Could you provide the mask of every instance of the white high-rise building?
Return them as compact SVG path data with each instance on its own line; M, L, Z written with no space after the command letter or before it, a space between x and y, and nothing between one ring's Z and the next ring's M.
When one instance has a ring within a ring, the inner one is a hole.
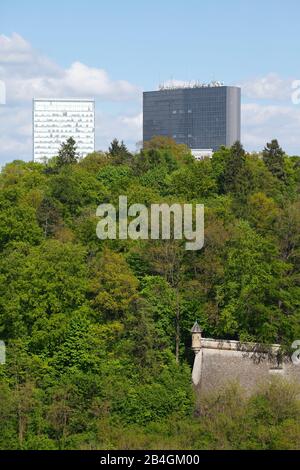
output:
M93 152L95 148L95 104L93 99L33 99L33 157L34 161L44 163L50 158L57 155L61 144L71 137L75 140L77 147L77 151L80 157L84 157L89 153Z

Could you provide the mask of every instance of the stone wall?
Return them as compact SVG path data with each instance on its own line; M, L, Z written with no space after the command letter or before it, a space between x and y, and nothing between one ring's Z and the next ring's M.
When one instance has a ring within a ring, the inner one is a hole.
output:
M273 345L269 347L250 343L240 343L236 341L224 341L205 338L201 338L201 346L199 350L195 350L195 358L192 377L193 383L199 393L204 394L213 390L223 387L230 382L237 382L250 394L261 384L269 381L275 376L279 376L289 381L300 383L300 365L294 365L288 357L284 358L280 357L280 345Z

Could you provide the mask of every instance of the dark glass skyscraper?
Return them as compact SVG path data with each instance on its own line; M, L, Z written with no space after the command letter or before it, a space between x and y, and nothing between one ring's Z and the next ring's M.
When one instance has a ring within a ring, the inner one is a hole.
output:
M236 141L240 139L241 111L241 90L237 87L215 85L190 87L162 89L158 91L143 92L143 141L149 140L154 136L168 136L173 138L176 142L185 144L192 149L208 149L217 150L221 145L230 146Z

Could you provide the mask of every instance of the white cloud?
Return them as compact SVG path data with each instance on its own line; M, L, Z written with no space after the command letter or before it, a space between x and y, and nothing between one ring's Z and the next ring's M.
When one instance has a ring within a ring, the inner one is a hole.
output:
M0 63L13 64L27 63L31 61L33 53L33 51L29 43L19 35L17 33L13 33L11 37L6 36L2 34L0 36Z
M28 109L23 107L0 106L0 123L1 133L0 158L0 163L14 159L19 159L30 160L32 156L31 138L32 134L31 119L28 115Z
M112 81L105 70L93 68L87 66L79 62L74 62L69 69L67 69L63 78L61 81L64 86L66 82L66 86L75 93L91 94L102 98L108 98L111 100L121 100L139 96L140 90L135 86L124 80Z
M243 100L251 100L251 102L242 104L242 139L245 146L248 150L261 150L267 142L272 139L277 138L284 149L291 154L300 154L300 137L299 133L300 125L300 105L293 104L292 98L295 93L295 78L283 78L274 73L271 73L265 76L246 81L240 84L242 91Z
M113 101L123 101L137 98L140 92L137 87L124 80L112 81L105 70L89 67L79 62L75 62L68 68L58 73L53 77L46 75L37 75L23 78L11 76L7 81L7 101L10 102L30 101L33 97L45 98L50 97L94 97L102 100Z
M133 129L135 131L133 132L140 131L142 127L143 115L144 114L140 113L139 114L132 116L128 116L120 117L120 121L123 125Z
M248 80L241 83L239 85L242 89L242 93L244 97L252 99L274 100L276 101L280 100L291 101L292 89L292 84L295 79L284 79L275 74L276 73L271 73L263 77L258 77L251 80Z
M135 150L137 142L142 141L142 112L135 115L120 115L116 116L111 114L105 114L100 112L96 114L96 133L102 145L102 148L107 148L114 137L125 142L131 150Z
M31 45L22 37L16 33L13 33L10 37L0 34L0 74L2 78L6 78L8 83L12 79L17 80L15 79L23 80L34 77L37 75L41 76L45 74L49 77L56 76L62 73L61 68L48 58L33 49Z
M30 159L32 151L31 146L32 124L31 102L33 97L94 97L96 101L96 111L104 101L115 103L114 107L122 108L121 103L126 102L130 111L129 115L121 109L113 116L104 114L97 129L96 144L98 148L105 148L115 135L132 142L140 138L141 127L139 118L136 117L140 109L140 99L141 91L139 87L125 80L112 80L105 69L87 66L79 61L73 62L70 66L64 69L32 47L30 43L19 35L15 33L8 37L0 34L0 79L6 84L6 105L0 105L0 122L1 134L0 161L6 161L16 158Z
M32 48L30 44L18 34L14 33L11 37L0 35L0 78L6 82L8 104L13 102L30 101L34 96L41 97L59 97L94 96L99 99L117 101L137 98L140 92L138 87L124 80L112 80L104 69L90 67L78 61L74 62L65 70Z
M31 44L15 32L9 37L0 34L0 79L5 82L7 94L7 105L0 105L0 125L1 133L0 162L16 159L31 159L32 150L31 143L32 128L31 121L31 97L96 97L96 149L106 149L113 138L123 139L131 149L135 149L135 143L142 139L141 88L125 80L112 80L105 69L88 66L79 61L73 62L69 67L63 68L33 48ZM276 137L285 150L292 154L300 154L300 105L292 104L291 100L293 79L285 79L271 72L267 76L241 82L243 99L249 101L242 105L242 140L247 150L261 150L266 142ZM172 84L183 85L187 82L179 80L172 80Z
M291 154L300 154L300 140L299 136L300 122L300 106L290 105L283 106L279 105L267 105L259 103L242 104L242 139L245 146L248 150L261 150L269 140L276 138L285 150Z

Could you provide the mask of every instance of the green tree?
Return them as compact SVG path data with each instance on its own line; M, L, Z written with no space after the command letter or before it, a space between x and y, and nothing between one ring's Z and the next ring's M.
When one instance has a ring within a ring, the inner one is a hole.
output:
M21 242L16 244L6 251L5 255L0 264L1 315L0 326L3 336L12 338L25 336L31 332L36 321L40 322L42 318L46 319L55 314L63 313L68 316L74 310L85 303L87 282L86 276L85 251L81 246L64 243L54 240L47 240L39 246L35 247Z
M104 249L104 251L92 261L91 272L92 276L90 286L92 297L92 306L97 313L96 318L102 317L112 320L126 315L136 299L137 293L138 281L132 273L125 260L121 254L115 253L108 249Z
M279 179L283 181L285 180L284 159L285 153L279 145L277 140L273 139L270 143L267 143L264 149L263 154L263 159L267 167L271 173Z
M107 154L102 152L97 151L90 154L83 158L79 161L79 166L83 168L90 173L96 175L99 170L110 163L110 159L108 155Z
M278 256L278 249L271 241L259 235L244 222L239 222L228 245L228 249L223 281L219 287L217 295L220 308L219 334L223 336L230 334L242 339L255 339L260 342L273 343L280 341L283 332L282 328L285 321L281 303L285 298L285 287L284 280L290 266L281 261Z
M41 202L37 210L37 219L40 225L43 230L44 236L45 238L55 233L55 232L62 223L61 210L57 201L53 198L45 196Z
M241 178L242 171L244 167L246 159L246 155L243 147L240 142L235 142L232 146L228 155L227 156L223 177L222 185L225 192L231 192L236 193L238 188L239 183L239 179Z
M216 182L214 178L210 159L205 159L200 161L196 161L189 165L182 167L176 171L175 171L167 178L168 186L168 193L181 197L182 196L187 200L191 200L199 198L203 198L214 194L217 190Z
M21 204L14 207L8 207L1 211L0 216L0 250L3 250L6 246L11 244L15 241L23 241L31 243L33 245L40 243L42 238L42 231L37 222L35 209L26 205Z
M194 160L191 154L189 147L183 144L179 144L173 139L169 137L163 136L155 136L148 141L144 142L144 150L161 150L166 151L175 158L176 162L190 162Z
M146 149L141 150L140 154L136 155L133 160L133 167L135 175L140 176L148 171L156 169L157 167L164 168L169 172L176 170L179 166L178 161L169 149L152 148Z
M60 167L71 164L77 163L78 160L78 156L76 143L73 137L69 137L66 142L62 143L58 153L57 161L57 165Z
M239 143L230 148L221 148L209 159L196 162L187 148L169 139L158 137L149 142L139 154L123 158L126 149L119 142L110 149L114 154L96 152L74 164L57 165L56 156L46 165L15 161L2 168L0 175L0 334L7 347L6 363L0 367L0 419L4 424L0 438L0 449L156 449L296 449L300 447L299 391L285 384L273 383L248 398L237 386L216 392L201 401L201 417L196 413L190 380L193 353L190 347L190 327L197 318L207 336L270 343L279 342L287 349L300 334L300 222L299 213L300 175L298 157L283 158L285 178L278 177L278 157L272 172L259 154L246 154ZM205 202L205 243L202 250L191 252L185 250L184 241L113 240L99 241L96 235L96 208L102 201L117 205L120 193L128 196L128 203Z
M131 160L132 156L123 141L119 142L116 138L111 142L109 149L109 154L112 158L112 161L116 164L125 164L129 161Z

